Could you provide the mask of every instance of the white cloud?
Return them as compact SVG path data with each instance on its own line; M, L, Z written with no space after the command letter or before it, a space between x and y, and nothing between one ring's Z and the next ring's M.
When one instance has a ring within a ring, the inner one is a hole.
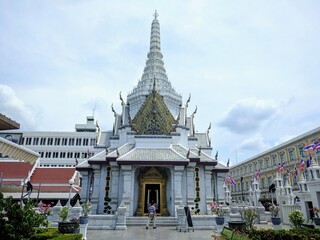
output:
M244 140L239 144L237 145L237 149L240 151L262 151L267 149L271 147L270 144L266 143L260 133L258 133Z
M239 101L227 110L219 124L221 126L225 127L231 131L241 134L244 133L249 133L254 132L260 128L263 124L268 122L277 114L279 106L273 101L269 100L261 100L254 98L244 99Z
M15 121L21 124L21 123L25 124L24 128L28 129L31 129L35 127L35 119L31 109L26 106L16 95L14 91L11 87L1 84L0 85L0 105L1 113L5 115Z

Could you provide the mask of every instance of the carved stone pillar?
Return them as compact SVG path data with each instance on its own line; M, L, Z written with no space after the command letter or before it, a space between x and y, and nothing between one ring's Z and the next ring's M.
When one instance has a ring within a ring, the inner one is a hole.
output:
M124 205L127 209L126 215L128 216L130 211L130 207L131 191L132 193L131 189L132 181L131 182L132 175L131 166L127 165L122 165L121 168L123 172L123 191L122 200Z
M191 163L186 167L187 175L187 195L187 206L194 206L195 192L195 188L194 171L195 163Z
M174 166L174 193L175 191L174 199L175 209L179 206L182 200L182 173L184 169L184 166Z

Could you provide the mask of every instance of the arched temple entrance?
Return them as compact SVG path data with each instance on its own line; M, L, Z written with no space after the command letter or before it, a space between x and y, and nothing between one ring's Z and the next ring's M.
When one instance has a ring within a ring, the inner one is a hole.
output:
M139 188L138 205L136 213L137 217L138 216L148 215L148 206L152 201L156 203L158 215L167 216L168 212L166 198L166 187L167 179L165 173L160 168L154 167L147 167L141 171L139 178Z

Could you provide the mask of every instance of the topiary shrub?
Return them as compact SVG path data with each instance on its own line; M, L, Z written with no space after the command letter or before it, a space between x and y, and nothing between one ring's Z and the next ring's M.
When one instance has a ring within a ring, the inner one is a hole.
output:
M295 228L300 228L304 221L305 221L303 213L299 210L295 210L288 215L289 221L293 224Z

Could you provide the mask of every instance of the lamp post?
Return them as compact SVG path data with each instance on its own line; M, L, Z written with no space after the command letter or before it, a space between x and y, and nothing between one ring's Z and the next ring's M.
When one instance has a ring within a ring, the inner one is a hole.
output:
M69 197L68 204L71 208L71 197L72 185L74 184L74 180L72 179L70 179L69 182Z
M243 177L241 177L241 184L242 198L242 202L244 205L244 200L243 187Z

